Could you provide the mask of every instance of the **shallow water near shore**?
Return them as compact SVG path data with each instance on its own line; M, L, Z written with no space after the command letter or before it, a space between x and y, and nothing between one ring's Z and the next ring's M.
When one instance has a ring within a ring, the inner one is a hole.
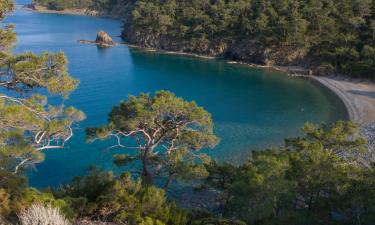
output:
M215 131L222 141L215 149L206 151L213 157L220 160L227 160L237 163L244 162L250 150L263 148L282 144L284 138L298 135L301 127L307 121L319 123L323 122L328 123L347 118L344 104L330 91L315 81L305 79L291 78L281 73L251 68L243 65L232 65L220 60L211 60L151 52L120 46L105 49L90 45L80 44L76 40L94 40L97 31L105 29L118 43L122 24L115 20L91 17L40 13L18 10L5 21L15 24L18 40L15 52L31 51L39 53L45 50L54 51L64 51L69 59L69 72L80 81L79 87L64 104L75 106L86 113L87 119L79 125L66 149L52 150L47 151L45 161L36 166L36 170L29 173L30 184L37 187L54 186L70 181L74 176L85 174L89 165L94 165L106 169L121 170L112 165L111 154L121 151L103 151L110 143L100 142L86 144L85 139L84 128L104 124L112 107L131 94L135 95L141 92L153 92L160 89L169 90L188 100L193 100L212 113L215 124Z

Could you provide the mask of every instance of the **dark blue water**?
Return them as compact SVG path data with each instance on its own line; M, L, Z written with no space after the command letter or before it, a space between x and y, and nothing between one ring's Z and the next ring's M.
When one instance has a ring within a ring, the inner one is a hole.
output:
M337 97L319 84L310 80L290 78L283 74L236 65L231 65L221 61L200 59L142 51L122 46L106 49L100 49L93 45L78 44L77 39L94 39L97 31L104 30L114 37L120 35L121 23L114 20L89 17L49 14L42 14L19 10L5 20L14 24L19 38L15 52L31 51L39 53L45 50L54 51L64 51L70 60L69 68L71 75L80 80L80 86L64 104L73 105L86 113L87 118L75 132L75 135L66 149L46 151L46 161L36 166L36 171L30 173L30 183L35 186L57 185L71 180L74 176L84 174L89 165L96 165L106 169L113 169L110 152L102 151L108 143L98 142L91 144L85 143L84 127L97 126L106 122L106 117L111 108L129 95L144 92L153 92L160 89L169 90L188 100L193 100L211 112L216 126L215 131L222 140L218 147L208 153L219 160L243 161L250 150L263 147L281 144L283 138L298 135L300 127L307 121L328 123L347 118L344 106Z

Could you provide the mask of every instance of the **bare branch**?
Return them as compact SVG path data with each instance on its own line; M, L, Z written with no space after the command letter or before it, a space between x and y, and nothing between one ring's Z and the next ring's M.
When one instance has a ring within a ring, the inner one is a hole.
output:
M18 104L19 104L24 107L31 112L42 118L48 120L46 121L50 121L50 118L46 115L47 114L42 112L32 109L34 108L29 107L24 103L23 103L21 99L19 99L11 97L4 95L0 95L0 98L6 99Z
M31 159L29 158L27 158L23 160L15 167L14 173L13 171L14 174L18 173L19 169Z

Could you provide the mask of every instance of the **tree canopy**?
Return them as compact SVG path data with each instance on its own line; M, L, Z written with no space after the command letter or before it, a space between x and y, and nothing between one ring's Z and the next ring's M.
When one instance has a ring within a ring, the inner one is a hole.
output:
M183 51L220 56L231 59L282 65L297 65L313 69L318 73L332 73L336 72L373 78L375 49L375 20L374 0L361 0L357 1L343 0L246 0L230 1L226 0L204 1L197 0L183 1L169 0L165 1L151 0L136 0L126 17L123 35L126 41L143 46L179 51Z
M362 138L357 136L356 127L352 122L338 122L332 126L306 124L303 130L305 135L298 138L286 139L286 145L280 148L271 149L253 152L247 163L239 166L233 166L226 164L208 164L209 176L206 183L223 191L225 201L224 216L237 218L251 224L371 224L373 220L374 210L371 204L375 200L372 191L374 187L370 177L374 175L374 167L364 167L356 162L364 147L365 142ZM229 177L231 179L220 179Z
M142 174L145 179L149 179L158 176L167 177L167 182L165 186L167 189L173 177L180 177L180 178L192 176L198 177L204 174L202 163L208 159L207 155L196 153L203 148L214 147L218 142L218 138L214 135L213 126L213 122L210 114L194 102L189 102L177 97L173 93L166 91L157 91L153 97L151 94L141 94L138 96L130 96L118 106L114 107L108 118L109 123L101 128L87 128L87 136L89 140L94 140L98 138L103 139L111 137L116 137L117 143L113 147L118 147L130 149L136 149L137 155L133 160L139 160L142 165ZM131 155L126 155L115 157L116 162L127 160ZM132 139L133 146L125 146L122 141L127 138Z
M93 1L91 0L32 0L33 4L37 4L46 7L51 10L56 10L58 11L66 9L85 9L89 7L93 4Z
M142 46L177 51L182 51L222 57L229 59L247 61L253 63L260 63L282 65L296 65L314 70L318 74L335 73L344 73L350 75L374 78L375 58L375 4L373 0L233 0L194 0L186 1L168 0L164 1L156 0L71 0L67 1L55 0L33 0L38 4L60 8L68 7L77 8L89 8L124 19L123 37L128 42Z
M77 87L78 81L72 78L67 71L67 60L63 53L54 53L46 52L40 55L36 55L29 52L15 55L11 53L11 48L16 38L12 25L5 25L0 31L0 134L0 169L3 172L12 172L17 173L21 169L40 161L43 159L42 150L54 148L62 148L68 140L72 137L73 133L72 127L74 123L78 122L84 119L84 114L78 110L72 107L64 107L62 104L53 106L48 104L48 96L44 96L40 94L43 90L50 95L57 95L63 98L67 98L72 91ZM0 1L0 13L1 19L13 9L13 2L5 0Z

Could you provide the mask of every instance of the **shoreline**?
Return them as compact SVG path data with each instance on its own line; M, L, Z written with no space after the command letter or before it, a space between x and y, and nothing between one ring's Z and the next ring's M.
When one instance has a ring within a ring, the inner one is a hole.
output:
M233 61L226 59L224 59L227 64L238 64L260 69L266 69L284 73L291 77L312 79L318 82L327 88L343 102L347 110L349 119L361 125L363 125L375 122L375 83L357 79L357 80L345 77L331 76L317 76L312 74L310 70L299 67L277 66L267 66L238 61ZM95 11L91 11L87 9L66 9L62 11L50 10L42 6L38 6L24 5L22 8L26 10L42 13L48 13L72 15L90 16L117 19L121 19L114 16L103 15ZM220 59L219 57L207 56L193 53L181 52L177 52L143 47L123 42L119 44L125 45L131 48L134 48L149 52L154 52L192 57L204 59Z
M252 67L250 68L266 69L284 73L288 76L296 78L313 79L327 88L342 101L345 106L349 119L357 123L361 126L375 122L375 83L370 81L366 81L362 79L355 79L347 77L341 77L332 75L326 76L318 76L311 74L310 70L298 67L278 66L267 66L243 62L224 59L226 63L242 65ZM122 43L129 47L138 49L149 52L156 52L166 54L180 55L205 59L219 59L221 58L207 56L191 53L168 51L150 48L146 48L130 44Z
M312 78L328 88L330 90L339 97L346 107L349 115L349 118L360 125L360 126L364 126L375 122L375 82L366 81L361 79L356 79L344 77L332 76L313 76Z
M346 108L349 119L354 121L358 121L358 114L359 114L355 107L351 104L350 100L349 100L343 91L338 88L328 80L323 77L313 76L312 78L321 84L332 92L342 101Z
M121 18L101 13L97 11L88 9L89 8L77 9L71 8L62 10L60 11L55 10L51 10L44 6L28 4L24 5L21 5L21 9L28 11L30 11L40 13L56 14L67 15L85 16L94 17L100 17L110 19L114 19L121 20Z
M227 64L237 64L259 69L265 69L284 73L293 78L301 78L314 80L321 84L326 88L327 88L342 101L345 106L349 119L357 123L361 126L375 122L375 83L373 82L362 79L356 79L343 76L344 77L334 76L319 76L311 74L310 70L298 67L278 66L267 66L243 62L224 59ZM156 52L165 54L169 54L193 57L204 59L219 59L221 58L207 56L191 53L167 51L150 48L146 48L130 44L122 43L129 47L138 49L149 52Z
M87 9L65 9L60 11L47 9L47 7L36 5L22 5L21 7L23 10L36 12L41 13L58 14L67 15L71 15L90 16L96 16L98 15L89 14Z

